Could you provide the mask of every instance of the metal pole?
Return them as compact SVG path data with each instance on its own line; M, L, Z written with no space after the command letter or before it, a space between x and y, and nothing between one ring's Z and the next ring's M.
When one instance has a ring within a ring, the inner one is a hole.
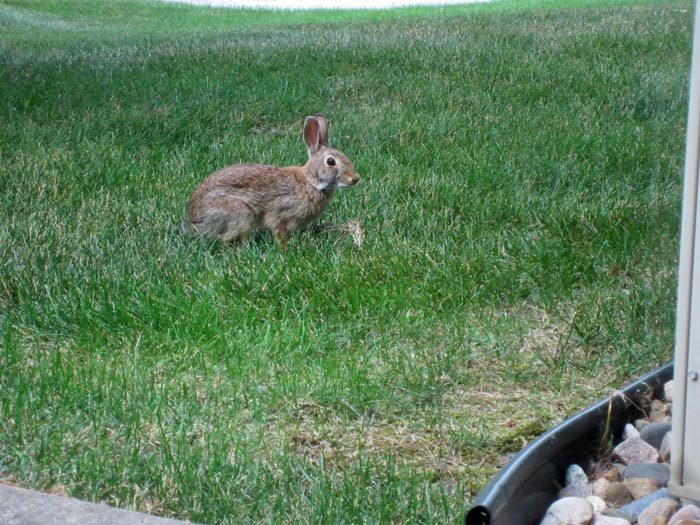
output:
M700 0L696 0L695 23L690 88L686 151L679 267L676 337L674 369L674 397L673 401L671 477L669 487L671 494L700 501L700 382L696 376L700 371L700 218L698 206L698 183L700 173Z

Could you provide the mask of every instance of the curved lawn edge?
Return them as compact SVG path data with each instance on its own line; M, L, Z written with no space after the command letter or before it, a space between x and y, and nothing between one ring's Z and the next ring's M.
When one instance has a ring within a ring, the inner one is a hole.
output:
M641 416L643 401L662 392L664 383L673 378L673 364L669 363L653 371L570 418L541 436L511 459L488 484L477 497L465 516L464 525L528 525L539 521L550 503L555 499L559 490L564 484L564 474L569 465L594 458L599 448L612 436L620 436L625 424Z

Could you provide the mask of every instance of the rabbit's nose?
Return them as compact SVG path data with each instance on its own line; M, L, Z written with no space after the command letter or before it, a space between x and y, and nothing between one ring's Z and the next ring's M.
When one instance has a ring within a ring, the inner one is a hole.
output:
M353 171L347 171L342 173L338 179L338 187L349 187L354 185L358 183L360 179L359 175Z

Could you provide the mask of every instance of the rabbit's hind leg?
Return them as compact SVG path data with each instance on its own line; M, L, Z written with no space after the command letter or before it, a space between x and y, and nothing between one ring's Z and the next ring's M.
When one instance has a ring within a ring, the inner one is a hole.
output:
M225 209L219 209L211 211L202 217L200 221L192 224L193 229L200 235L210 237L216 237L221 241L226 243L233 242L241 242L246 239L255 221L255 216L251 209L243 202L236 199L230 199Z
M229 243L238 242L242 243L246 240L250 231L252 223L240 221L238 217L230 217L219 237L222 242Z

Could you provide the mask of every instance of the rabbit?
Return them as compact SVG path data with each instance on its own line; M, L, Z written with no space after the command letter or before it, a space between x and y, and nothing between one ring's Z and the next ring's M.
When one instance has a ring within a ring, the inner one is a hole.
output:
M361 180L352 163L345 154L328 146L328 121L322 114L306 117L303 129L303 138L307 146L309 159L304 166L277 167L272 165L242 164L228 166L208 176L196 189L189 200L188 217L180 226L183 232L219 239L224 242L244 242L252 229L259 228L269 230L281 245L282 249L286 248L291 233L308 224L321 215L333 196L336 188L351 187Z

